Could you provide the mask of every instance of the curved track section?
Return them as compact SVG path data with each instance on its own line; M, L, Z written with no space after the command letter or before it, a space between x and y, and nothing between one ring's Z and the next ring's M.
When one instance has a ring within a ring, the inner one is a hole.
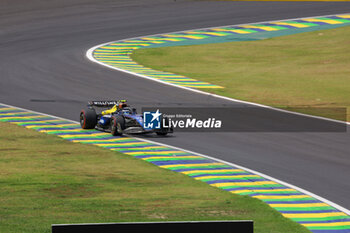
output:
M87 100L127 98L131 104L141 107L145 104L191 104L206 105L211 104L240 105L224 100L202 95L112 70L92 63L85 57L85 52L94 45L110 41L139 36L200 28L275 20L320 15L341 14L350 12L350 3L344 2L196 2L161 0L102 0L97 2L90 0L62 0L38 1L15 0L17 1L3 1L0 10L0 68L2 72L0 80L0 102L38 111L74 120L78 119L79 111ZM209 134L187 133L177 133L172 137L150 139L204 154L214 155L218 159L242 165L280 179L313 192L350 209L350 185L348 179L350 175L349 167L350 133L215 133ZM239 124L247 123L243 120Z
M335 15L295 19L256 23L245 25L234 25L177 32L131 38L107 43L93 47L87 51L87 57L92 61L111 68L133 74L139 77L150 79L164 84L190 88L223 88L206 82L202 82L188 77L167 72L154 70L143 66L132 60L130 56L134 50L146 48L201 44L216 43L232 41L247 41L263 39L317 30L327 29L350 25L350 14L344 14L340 15Z

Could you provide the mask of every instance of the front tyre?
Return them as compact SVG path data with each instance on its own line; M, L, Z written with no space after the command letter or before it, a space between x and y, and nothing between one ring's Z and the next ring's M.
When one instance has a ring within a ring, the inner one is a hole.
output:
M115 116L112 116L110 124L111 134L114 136L120 136L122 135L125 128L125 121L124 117L123 117L119 115Z
M90 108L86 108L86 109L81 110L80 117L80 124L83 129L94 129L97 123L97 115L95 109Z

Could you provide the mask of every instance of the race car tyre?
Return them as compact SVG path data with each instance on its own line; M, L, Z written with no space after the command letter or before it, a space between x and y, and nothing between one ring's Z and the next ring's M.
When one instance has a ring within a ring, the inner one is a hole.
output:
M110 124L111 124L111 134L114 136L121 136L123 133L124 128L125 130L125 121L124 117L118 115L116 116L112 116Z
M161 136L165 136L169 133L167 132L156 132L157 135Z
M161 128L162 129L160 129L156 131L155 131L157 135L161 136L165 136L167 135L169 130L168 128L164 128L163 124L162 123ZM164 121L165 121L168 126L169 124L169 119L166 117L164 117ZM162 118L161 121L163 123L163 120Z
M96 112L94 109L90 108L86 108L86 109L81 110L80 117L80 124L83 129L94 129L97 123L97 117Z

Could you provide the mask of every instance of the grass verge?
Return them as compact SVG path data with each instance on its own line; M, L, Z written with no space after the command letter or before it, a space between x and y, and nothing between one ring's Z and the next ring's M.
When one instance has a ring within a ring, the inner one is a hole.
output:
M255 232L286 233L309 232L306 228L286 218L259 200L244 196L234 195L207 185L180 174L159 168L149 163L115 152L93 146L74 143L62 139L52 135L48 135L14 125L0 122L0 232L12 233L17 232L41 233L50 231L50 224L69 223L139 221L196 220L214 220L253 219L255 223Z
M337 119L350 121L350 113L346 118L345 114L339 114L338 108L350 108L350 26L340 28L304 33L258 41L234 42L200 45L142 49L136 50L131 57L140 64L158 70L167 71L226 87L222 89L212 89L207 91L224 96L307 113ZM320 111L319 108L327 108L331 111Z

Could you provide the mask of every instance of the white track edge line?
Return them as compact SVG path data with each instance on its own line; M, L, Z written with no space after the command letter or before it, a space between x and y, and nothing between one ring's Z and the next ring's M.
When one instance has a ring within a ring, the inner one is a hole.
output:
M350 122L336 120L324 117L310 115L302 113L294 112L265 105L247 101L240 100L232 98L210 93L206 92L200 90L187 87L181 86L163 81L133 72L115 67L109 65L104 63L97 60L93 57L93 51L98 48L107 45L111 43L115 43L120 42L127 40L131 40L143 37L155 36L165 34L183 32L194 30L200 30L213 28L217 28L231 26L235 26L246 25L244 24L238 24L234 25L218 26L203 28L172 32L155 34L151 35L141 36L129 38L124 39L100 44L93 47L87 50L86 54L85 54L88 59L93 62L109 68L136 76L153 81L161 83L167 85L179 88L205 95L211 97L218 98L234 102L246 104L281 112L297 115L307 117L339 123L343 124L350 125ZM268 22L293 20L304 19L319 17L325 17L337 15L345 15L350 13L342 13L340 14L324 15L320 16L304 17L287 19L279 20L266 21L253 23L247 23L250 24L259 24Z
M249 172L260 176L275 182L291 188L310 196L335 208L346 214L350 216L350 210L347 209L331 201L306 190L293 185L270 176L251 169L232 163L219 159L206 155L174 146L169 145L162 143L157 142L128 135L129 137L134 138L138 140L147 142L162 146L164 146L178 150L180 150L196 155L210 159L219 162L226 164L233 167L236 167ZM68 121L74 123L79 124L79 122L64 118L31 110L27 109L6 104L0 103L1 105L5 106L35 113L55 118L56 119L60 119Z

